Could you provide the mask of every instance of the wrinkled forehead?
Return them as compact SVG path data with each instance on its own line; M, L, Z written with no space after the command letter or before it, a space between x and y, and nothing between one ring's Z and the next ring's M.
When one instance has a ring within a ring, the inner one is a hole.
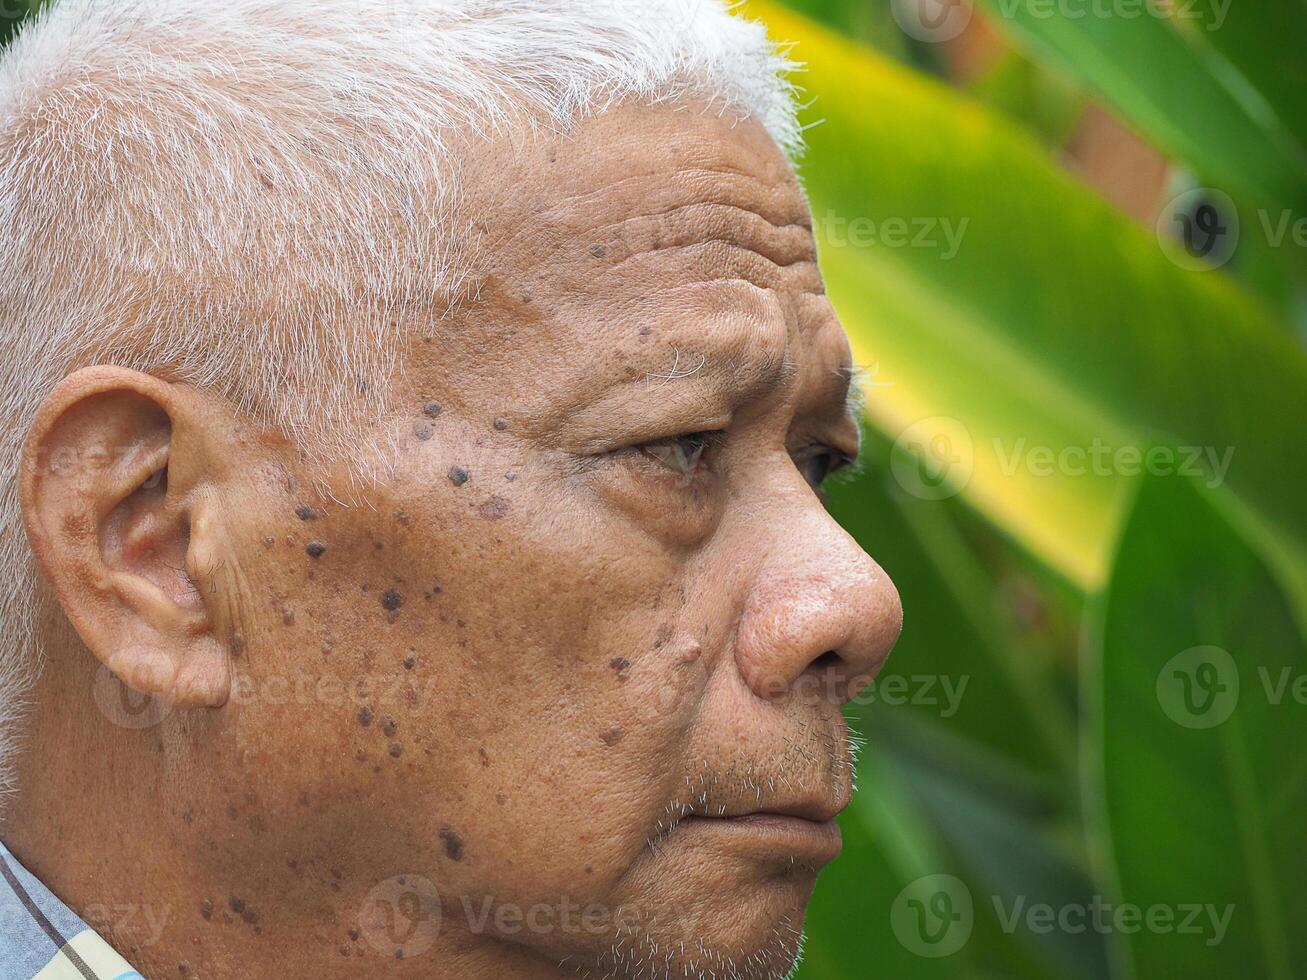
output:
M696 106L626 106L597 116L566 137L538 139L475 154L464 174L472 260L480 272L472 328L452 343L504 351L528 343L536 350L536 374L558 402L566 403L557 376L582 377L582 366L629 372L636 378L707 378L727 372L736 387L772 385L812 362L818 375L847 376L848 345L825 296L818 269L808 203L787 158L758 123Z
M465 182L472 221L480 220L474 244L495 258L489 266L503 275L563 257L557 253L582 239L595 258L629 257L641 251L689 245L690 237L713 233L722 244L739 237L744 245L766 244L759 233L768 225L784 232L790 246L810 238L811 221L803 191L785 156L758 122L700 104L628 105L603 112L582 123L572 133L511 142L499 141L473 151Z

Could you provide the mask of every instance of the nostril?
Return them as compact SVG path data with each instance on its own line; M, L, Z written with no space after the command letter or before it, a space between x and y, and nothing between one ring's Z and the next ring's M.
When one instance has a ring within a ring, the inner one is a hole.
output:
M823 670L837 667L843 663L843 658L833 650L828 650L818 657L812 662L811 666L819 670Z

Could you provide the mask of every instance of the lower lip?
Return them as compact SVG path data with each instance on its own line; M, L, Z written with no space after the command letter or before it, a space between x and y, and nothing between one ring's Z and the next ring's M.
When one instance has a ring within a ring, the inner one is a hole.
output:
M820 822L782 814L756 813L741 816L716 818L697 816L688 817L681 821L680 827L692 827L706 831L732 835L762 845L772 855L823 864L838 856L842 849L841 829L834 820Z

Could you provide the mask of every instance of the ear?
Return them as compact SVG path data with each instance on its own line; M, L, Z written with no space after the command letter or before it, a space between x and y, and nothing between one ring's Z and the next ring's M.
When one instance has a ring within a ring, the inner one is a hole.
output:
M24 447L20 473L21 504L25 526L39 567L86 646L128 686L186 708L224 704L232 683L230 653L215 627L211 604L220 600L215 579L218 529L204 490L214 439L212 409L191 389L117 366L82 369L64 379L42 404Z

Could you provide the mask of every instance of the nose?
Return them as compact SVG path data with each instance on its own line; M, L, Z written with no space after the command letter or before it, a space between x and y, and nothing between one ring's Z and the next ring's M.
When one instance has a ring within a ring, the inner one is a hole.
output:
M738 669L749 687L762 699L775 699L797 692L841 705L851 699L874 678L898 638L903 621L899 593L881 567L814 501L815 510L797 521L789 521L787 531L759 573L745 601L736 636L735 652Z

